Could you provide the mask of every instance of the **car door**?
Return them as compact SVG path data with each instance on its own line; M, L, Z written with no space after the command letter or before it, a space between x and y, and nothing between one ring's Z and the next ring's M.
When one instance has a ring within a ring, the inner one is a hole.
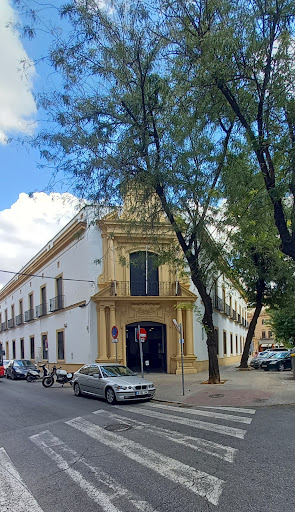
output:
M291 356L289 355L285 358L284 363L285 369L291 369Z
M87 365L79 370L77 377L77 380L79 384L81 391L87 391L87 378L89 370L89 368Z
M104 397L104 385L102 381L101 376L100 370L98 366L92 366L94 367L89 367L89 372L87 376L87 391L100 397Z

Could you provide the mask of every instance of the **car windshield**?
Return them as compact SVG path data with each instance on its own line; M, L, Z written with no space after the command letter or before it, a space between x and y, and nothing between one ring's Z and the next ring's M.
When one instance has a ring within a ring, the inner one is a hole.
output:
M274 353L272 357L277 359L286 357L287 353L285 352L277 352L279 353Z
M18 360L14 361L14 366L21 367L27 367L34 366L32 362L29 360Z
M130 376L135 376L136 374L128 368L124 366L102 366L100 367L103 377L111 377Z

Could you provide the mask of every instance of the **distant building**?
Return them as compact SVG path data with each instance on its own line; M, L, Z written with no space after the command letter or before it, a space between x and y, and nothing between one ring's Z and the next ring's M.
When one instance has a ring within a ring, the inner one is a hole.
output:
M258 318L257 323L255 330L253 339L254 351L262 351L268 348L273 348L279 346L276 342L270 324L269 326L270 316L266 311L265 308L263 308ZM249 325L253 317L254 310L248 310L247 316Z
M139 368L139 348L135 338L135 330L139 323L147 332L147 341L143 344L144 360L149 371L162 371L170 373L181 373L181 363L179 336L173 324L174 317L184 327L184 369L186 373L194 373L208 368L208 358L205 331L200 322L203 306L194 285L188 280L179 280L176 270L172 264L156 266L156 252L152 238L139 232L132 234L125 229L127 222L116 214L107 215L99 221L94 218L92 208L86 207L10 280L0 292L0 340L3 344L7 359L22 358L58 364L70 370L76 370L84 364L96 361L115 362L116 347L111 334L112 326L118 326L117 356L119 361L135 369ZM214 326L218 334L218 353L220 366L239 361L244 346L247 329L247 316L246 303L240 292L220 276L212 288ZM175 235L165 225L163 230L159 229L160 243L167 246Z

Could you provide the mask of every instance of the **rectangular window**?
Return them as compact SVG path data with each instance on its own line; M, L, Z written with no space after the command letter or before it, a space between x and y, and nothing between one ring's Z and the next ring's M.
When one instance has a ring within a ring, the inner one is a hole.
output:
M9 359L9 343L10 342L6 341L6 351L5 358L8 359Z
M64 360L64 331L58 331L57 334L57 344L58 360Z
M265 338L266 337L265 332L266 331L262 331L262 338Z
M31 336L30 339L30 357L33 361L35 358L35 343L34 336Z
M227 340L226 331L223 331L223 351L224 357L227 353Z
M240 352L238 345L238 335L236 335L235 338L236 352L236 354L239 354Z
M42 339L42 356L43 360L47 360L48 358L48 343L47 334L42 334L41 341Z
M16 343L14 339L12 342L12 349L13 359L16 359Z
M268 337L269 339L272 338L272 331L268 331Z
M230 333L230 350L232 356L233 353L233 335L234 334Z
M25 355L24 357L24 339L22 339L24 338L20 339L20 349L21 359L24 359Z

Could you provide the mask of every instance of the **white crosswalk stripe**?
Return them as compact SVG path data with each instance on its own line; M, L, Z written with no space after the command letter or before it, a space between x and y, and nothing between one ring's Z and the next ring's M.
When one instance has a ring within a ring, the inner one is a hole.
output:
M105 430L97 425L79 417L68 421L67 420L66 424L86 434L92 438L126 456L132 460L168 479L177 485L180 485L194 493L205 498L212 504L217 505L221 494L224 482L221 479L189 466L177 460L145 447L138 443L122 436Z
M119 508L112 502L120 500L124 497L128 504L130 512L137 510L141 512L153 512L154 508L127 489L123 487L109 475L100 468L99 470L90 464L74 450L68 447L65 443L55 436L49 431L44 431L40 433L32 436L29 438L51 459L57 464L58 468L62 470L85 491L89 498L99 505L104 512L120 512L122 508ZM95 476L97 481L106 487L106 493L100 490L85 479L80 471L76 469L77 462L85 467ZM75 469L72 467L75 463Z
M176 423L207 431L217 432L217 433L238 438L243 440L247 432L246 430L224 425L192 419L185 416L187 409L180 408L181 410L182 416L179 416L172 414L161 413L150 408L138 407L136 410L136 414L144 415L150 418L152 417L174 423ZM124 407L124 411L133 412L135 411L134 407L125 405ZM173 411L174 407L168 406L170 411Z
M245 413L254 415L256 412L256 410L255 409L245 408L240 408L225 406L201 406L205 409L220 409L225 411L229 411L236 412Z
M176 443L181 444L187 447L207 454L224 460L231 463L234 461L234 456L239 451L235 448L197 437L188 436L178 432L150 425L137 420L133 420L128 417L112 413L108 415L118 421L123 421L129 424L134 428L140 428L155 435L164 437ZM93 414L101 414L101 410L97 411L94 411Z
M39 505L32 494L29 490L3 447L0 450L0 512L9 512L14 509L18 512L43 512L42 508Z
M212 412L212 411L180 407L161 404L156 403L148 405L153 408L158 408L164 410L168 410L182 413L184 412L191 415L195 415L208 417L212 418L221 419L228 421L242 423L247 424L251 424L252 418L247 417L243 416L238 416L230 414L225 414L217 412Z

